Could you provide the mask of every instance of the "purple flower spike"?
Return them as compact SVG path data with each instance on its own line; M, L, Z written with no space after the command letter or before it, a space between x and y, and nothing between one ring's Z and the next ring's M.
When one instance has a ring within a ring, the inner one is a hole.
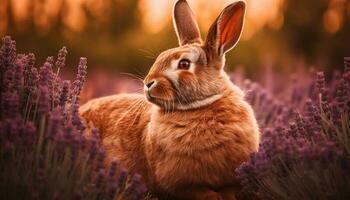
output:
M86 78L86 58L80 59L76 81L72 84L68 81L63 81L58 75L53 73L52 69L54 65L61 69L65 64L67 51L64 46L58 53L56 63L52 57L48 57L45 62L39 69L35 68L35 54L16 54L15 42L9 37L4 37L0 52L0 149L1 177L5 177L6 191L0 191L0 196L7 196L13 199L22 199L27 197L35 199L102 199L111 200L116 198L121 199L141 199L145 189L138 175L129 181L126 169L119 170L120 166L117 160L112 160L109 168L106 159L106 152L100 147L97 129L93 129L90 136L82 134L85 128L79 115L79 96ZM57 185L62 179L62 175L66 177L64 184ZM130 196L124 195L128 189L132 192ZM21 184L21 193L15 189Z
M91 133L92 133L92 137L94 140L98 140L99 138L99 132L97 128L92 128Z
M64 82L63 80L61 92L59 100L59 105L62 107L64 107L68 99L69 90L70 86L70 81L66 80Z
M136 174L132 177L130 185L128 187L125 192L125 195L128 196L129 199L133 199L135 200L142 199L144 196L146 191L147 191L145 187L142 183L141 176L138 174Z
M3 44L1 48L2 66L4 66L4 69L0 69L4 71L5 71L9 69L14 61L16 57L16 45L15 41L12 40L10 36L5 36L2 40Z
M12 93L7 92L3 94L3 109L4 115L10 118L15 118L18 116L19 116L20 103L18 94L14 92Z
M24 79L23 81L24 66L25 64L23 59L18 59L20 60L16 60L15 65L14 82L14 88L18 91L23 87Z
M340 126L341 124L341 113L342 109L339 109L342 107L339 107L339 103L337 106L337 104L333 104L332 115L332 117L334 124Z
M38 87L39 76L38 72L36 68L31 68L29 72L28 73L27 79L26 82L27 82L25 87L27 87L27 88L31 94L33 96L37 95L38 90L37 85Z
M30 69L34 67L35 61L35 55L33 53L29 53L27 56L27 62L25 66L25 71L30 71Z
M59 50L58 54L57 59L55 64L57 68L63 68L65 66L66 56L68 52L66 48L67 47L63 47Z
M345 84L344 79L341 78L338 83L337 85L336 92L336 96L335 98L337 106L340 111L344 110L346 103L347 96L347 92L345 88Z
M115 176L117 168L118 168L118 163L119 165L118 160L114 159L111 163L111 166L109 172L109 178L111 179Z
M118 187L121 191L125 186L125 184L127 179L128 173L126 169L122 168L121 167L119 174L117 182L118 182Z
M85 82L87 71L87 59L85 57L81 57L79 62L78 71L77 77L74 83L74 95L79 96L83 87L83 86Z
M321 90L325 88L325 77L323 72L317 72L316 77L316 86L321 93Z
M44 65L40 68L39 75L39 84L42 86L48 86L49 91L53 90L52 89L53 79L52 64L48 61L43 64Z
M80 130L80 134L81 132L82 134L85 129L85 126L82 121L79 114L79 106L78 102L75 102L72 106L72 124L76 127L79 132Z
M47 56L45 63L47 63L51 65L52 67L54 64L54 57L53 56L49 56L48 58Z
M4 79L3 82L4 85L3 88L1 88L4 93L7 92L11 92L13 91L15 87L15 83L14 79L15 75L15 69L13 68L11 68L6 71L5 71L3 79Z
M344 67L345 71L344 69L345 72L350 72L350 57L345 57L344 60Z
M89 162L92 163L93 163L94 159L95 160L97 153L98 149L97 144L97 140L92 139L94 140L91 141L91 144L89 152L90 156L89 157Z
M100 149L98 153L97 159L96 162L96 171L98 171L103 168L105 159L106 158L106 154L105 150L101 149Z
M38 106L39 104L38 112L42 115L48 115L48 114L50 110L50 97L49 90L47 86L41 85L39 88L40 93L39 100Z

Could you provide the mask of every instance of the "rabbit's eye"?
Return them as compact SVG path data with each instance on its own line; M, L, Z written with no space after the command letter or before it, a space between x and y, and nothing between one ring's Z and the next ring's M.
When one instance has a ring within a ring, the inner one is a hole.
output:
M178 64L178 69L184 70L188 70L189 69L191 64L190 60L186 59L182 59Z

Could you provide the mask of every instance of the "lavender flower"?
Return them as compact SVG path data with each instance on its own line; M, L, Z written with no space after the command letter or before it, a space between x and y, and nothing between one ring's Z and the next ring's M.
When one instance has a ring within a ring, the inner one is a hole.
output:
M39 84L42 86L47 86L49 91L52 91L53 78L52 71L52 65L50 59L48 60L50 61L46 61L42 66L40 69L39 74Z
M345 57L344 60L344 71L345 73L350 72L350 57Z
M65 66L66 56L68 52L67 51L66 47L62 47L59 51L58 54L57 59L55 64L57 68L63 68Z
M26 61L27 61L24 68L26 77L27 77L27 75L31 70L34 66L35 62L35 55L33 53L29 53L26 57Z
M48 198L59 199L85 199L89 200L100 199L133 199L124 195L125 186L128 179L128 173L117 173L119 165L116 160L112 162L110 169L106 169L105 152L99 145L97 128L91 132L92 138L85 137L85 128L81 121L79 114L79 97L86 75L86 58L81 58L77 78L71 93L69 81L61 81L57 74L53 75L52 68L54 62L53 57L48 57L38 71L34 66L35 58L34 54L16 54L15 42L9 37L5 37L0 52L0 138L0 161L1 165L0 178L0 185L5 186L10 190L0 190L0 196L9 196L14 199L23 199L29 197L36 199L44 199ZM62 48L55 63L57 67L63 67L67 50ZM135 191L144 184L132 184L130 190ZM118 187L118 180L123 182L122 188ZM20 185L21 192L17 192L18 185ZM109 170L108 179L105 172Z
M68 99L68 95L70 86L70 82L66 80L67 81L63 81L62 86L62 87L59 100L59 105L62 107L64 107Z
M24 65L24 61L23 59L20 59L16 60L14 67L15 67L14 80L14 88L18 91L20 90L23 84L24 78L23 80L24 71L23 67Z
M102 149L100 149L98 153L97 159L96 162L95 170L98 171L99 171L103 168L105 157L106 159L106 152Z
M38 108L38 112L42 115L47 115L49 113L50 109L50 97L49 90L48 86L40 85L39 88L39 97Z
M39 78L39 74L36 68L31 68L28 72L27 78L27 82L25 87L27 87L31 95L33 96L37 95L37 89Z
M16 45L15 41L12 40L10 36L5 36L2 40L3 44L1 48L2 65L2 71L5 71L10 68L16 57Z
M137 174L135 174L132 178L129 186L126 190L125 192L127 197L130 197L128 198L136 200L144 198L145 192L146 192L146 188L143 185L141 180L141 176Z
M51 65L52 67L54 64L54 57L53 56L49 56L48 58L47 56L45 63L47 63Z
M81 57L79 62L78 69L78 73L76 79L74 83L74 93L77 97L80 94L86 78L87 70L87 59L85 57Z
M19 109L20 105L19 98L18 94L14 92L13 93L9 92L5 92L7 93L3 93L2 98L3 98L2 103L3 103L2 107L3 111L3 115L6 117L13 118L17 117L19 114Z
M350 146L348 130L344 126L349 115L346 102L348 95L346 88L346 79L347 75L335 74L331 84L328 89L323 72L318 72L316 78L316 86L318 90L318 96L308 96L309 99L300 108L305 111L298 113L294 119L289 117L286 118L292 121L289 126L283 125L283 122L271 129L264 128L258 152L253 154L248 162L241 165L237 170L239 176L243 187L242 198L253 199L321 199L330 196L335 199L341 199L350 194L339 188L349 184L350 176L346 173L350 168ZM264 101L259 107L268 107L271 105ZM305 92L309 95L314 92ZM295 101L301 101L302 98Z
M81 120L79 113L79 106L78 102L75 102L72 106L72 123L77 129L79 131L82 133L84 131L85 127L82 121Z
M15 83L14 79L15 75L15 71L14 68L10 68L6 70L4 74L3 81L3 87L1 89L3 93L10 92L12 92L13 91L15 87Z
M118 160L114 159L111 163L111 166L109 172L109 178L112 179L113 179L116 173L116 172L118 165Z
M316 77L316 86L321 94L322 91L325 87L325 77L323 72L317 72Z
M338 109L340 110L344 110L346 105L347 93L346 89L345 88L345 84L344 79L341 78L338 83L336 89L336 98L335 96L336 103L335 103Z
M122 191L124 189L126 182L128 173L126 169L122 168L121 167L119 174L117 182L118 182L118 189L119 187Z
M53 88L52 95L53 106L59 105L60 103L61 91L63 86L62 85L62 81L60 77L55 77L53 84Z
M94 161L96 157L98 149L97 144L97 140L93 139L92 138L91 145L89 151L89 162L91 165Z
M91 132L92 134L92 139L97 141L99 138L99 132L97 128L92 128Z

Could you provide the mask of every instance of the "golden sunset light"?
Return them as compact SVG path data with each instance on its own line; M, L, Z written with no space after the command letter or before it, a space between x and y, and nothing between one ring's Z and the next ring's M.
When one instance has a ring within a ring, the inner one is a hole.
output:
M247 40L256 32L266 25L273 27L276 29L280 28L283 24L283 14L282 12L284 0L247 0L247 6L245 28L244 30L243 39ZM171 8L174 4L174 0L169 1L157 0L143 0L139 2L139 8L143 17L142 18L144 29L149 32L158 32L171 22ZM232 2L232 0L201 1L199 0L190 0L189 3L192 6L194 13L198 19L199 24L206 31L220 12L224 7Z
M101 0L94 1L90 0L61 1L53 0L48 0L33 7L28 3L32 0L8 0L0 5L0 10L3 10L11 4L14 19L19 23L23 23L30 15L34 15L36 25L41 28L47 28L57 17L61 13L58 13L61 6L65 6L64 19L65 25L70 29L74 31L79 31L83 29L87 22L83 9L85 7L91 11L96 17L103 18L106 13L110 12L110 2ZM283 10L285 4L285 0L246 0L247 4L246 19L243 39L247 40L262 28L267 26L277 30L283 26L284 20ZM171 9L175 0L163 1L165 0L139 0L138 6L144 31L151 33L156 33L162 31L165 27L171 23ZM200 26L206 31L222 8L232 2L232 0L203 1L199 0L189 0L189 4L193 7L193 10L198 19ZM346 11L350 7L350 3L345 0L330 0L327 12L323 16L324 26L327 31L331 33L337 32L342 25L343 18L345 17ZM0 30L6 30L6 17L0 16L1 25Z
M6 200L72 200L310 200L350 200L350 0L0 0L0 198Z

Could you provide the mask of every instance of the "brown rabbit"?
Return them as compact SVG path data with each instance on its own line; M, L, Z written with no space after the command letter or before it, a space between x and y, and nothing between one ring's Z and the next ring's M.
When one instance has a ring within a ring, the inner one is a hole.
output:
M245 3L241 1L233 3L224 9L211 27L206 40L202 42L198 26L189 6L185 0L179 0L175 3L173 17L174 23L180 46L163 52L157 58L144 81L144 89L145 95L133 94L122 94L92 100L81 107L80 111L87 124L99 128L101 132L101 143L106 150L109 158L115 157L119 159L122 164L133 173L138 173L142 175L149 189L161 198L168 197L174 199L235 199L235 192L238 186L235 170L241 163L249 159L249 154L257 150L259 142L259 129L251 106L245 101L243 92L231 82L223 69L225 62L225 53L234 47L241 35L245 11Z

